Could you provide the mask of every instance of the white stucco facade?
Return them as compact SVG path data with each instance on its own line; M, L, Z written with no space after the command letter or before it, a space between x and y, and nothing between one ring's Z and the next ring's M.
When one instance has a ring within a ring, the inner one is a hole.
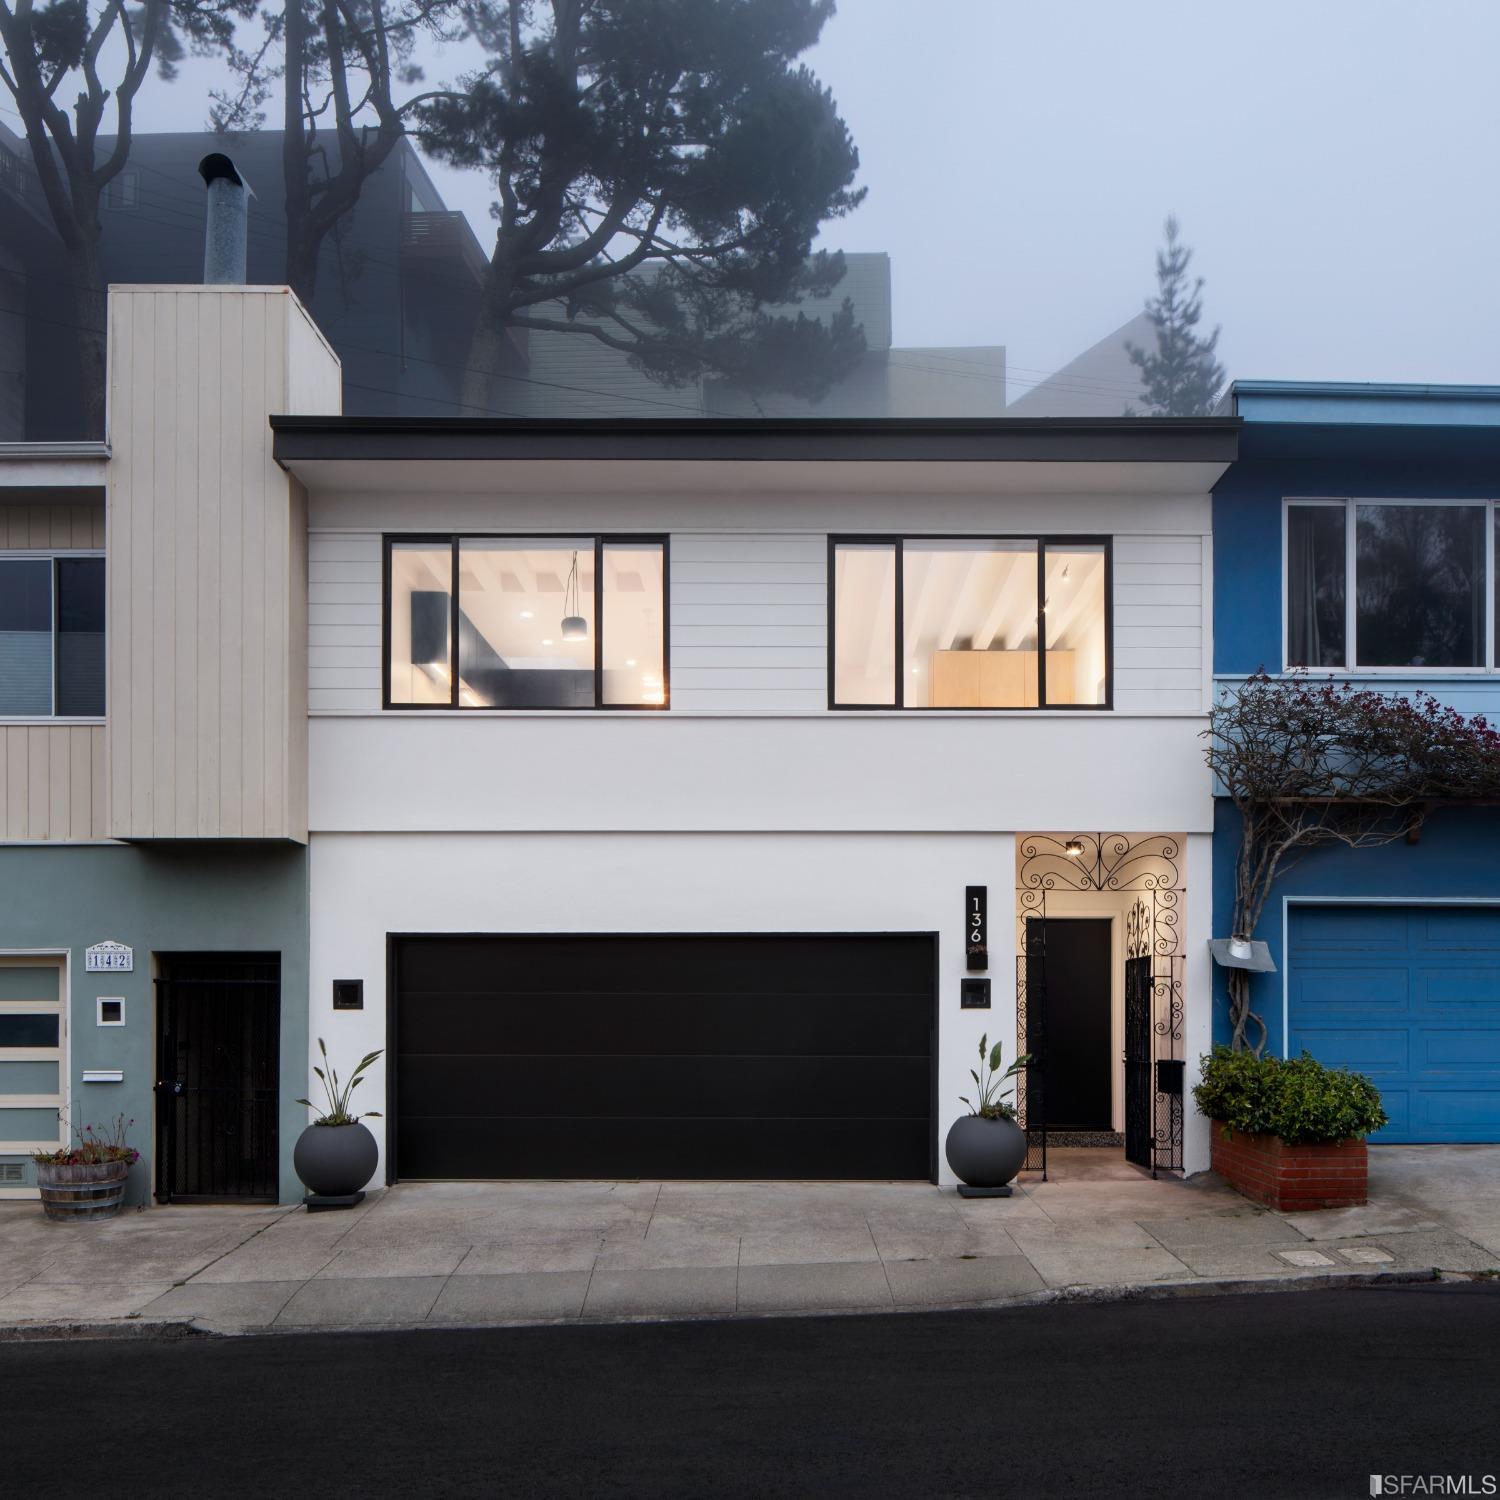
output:
M741 465L710 495L689 467L647 466L537 467L430 466L422 493L400 464L306 473L310 494L311 1033L345 1058L388 1047L387 960L391 935L581 933L936 933L938 977L933 1123L941 1181L954 1181L940 1154L982 1032L1016 1053L1017 835L1169 835L1181 849L1184 1036L1188 1088L1209 1039L1211 789L1200 742L1209 699L1209 475L1110 463L1072 472L1061 495L1037 480L1045 466L989 466L987 489L968 465L936 466L883 485L810 465L802 490L779 468L756 493L757 465ZM587 711L407 711L381 708L383 550L389 537L531 532L665 534L669 539L671 709L653 714ZM1113 707L1007 712L833 711L828 706L827 539L867 531L926 537L971 534L1108 535L1113 549ZM990 1011L959 1009L965 968L964 893L969 884L988 887ZM1123 955L1124 901L1060 899L1056 911L1109 917ZM1182 1163L1189 1173L1207 1168L1208 1142L1187 1098ZM363 979L364 1010L333 1011L333 980ZM385 1093L384 1059L371 1072L366 1104ZM384 1149L388 1120L369 1121Z

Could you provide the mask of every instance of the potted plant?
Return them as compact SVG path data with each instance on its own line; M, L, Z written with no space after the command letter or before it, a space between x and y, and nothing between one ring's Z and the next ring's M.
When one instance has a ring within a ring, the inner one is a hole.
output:
M32 1153L45 1217L58 1222L90 1222L115 1217L122 1204L130 1167L139 1159L139 1152L125 1141L132 1121L119 1114L108 1126L83 1125L77 1145Z
M1016 1120L1016 1112L1008 1098L1014 1087L1001 1088L1032 1060L1029 1055L1021 1055L1001 1074L1002 1043L989 1047L987 1033L980 1038L978 1052L983 1074L971 1068L976 1090L975 1101L959 1096L971 1113L956 1120L948 1133L945 1150L948 1163L963 1185L958 1189L962 1196L1010 1196L1008 1184L1025 1162L1027 1137Z
M1370 1079L1346 1070L1326 1068L1307 1053L1286 1060L1220 1047L1202 1061L1202 1080L1192 1090L1199 1109L1212 1120L1212 1167L1241 1193L1277 1211L1294 1211L1359 1205L1367 1202L1368 1162L1365 1136L1388 1123L1378 1090Z
M363 1189L377 1167L379 1152L374 1136L349 1107L352 1094L363 1080L364 1071L380 1057L380 1050L366 1055L344 1083L328 1060L325 1042L319 1037L318 1044L324 1067L314 1066L313 1071L324 1087L328 1108L304 1129L294 1148L293 1161L298 1178L309 1188L308 1208L352 1207L364 1198ZM311 1109L320 1108L307 1099L297 1100ZM370 1117L379 1117L379 1111L366 1111Z

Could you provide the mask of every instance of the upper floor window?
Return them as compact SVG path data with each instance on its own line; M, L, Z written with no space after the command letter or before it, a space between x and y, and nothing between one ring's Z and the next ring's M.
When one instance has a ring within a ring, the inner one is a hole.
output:
M1006 709L1048 707L1107 707L1110 703L1111 554L1106 538L973 538L879 539L833 538L830 542L830 705L836 708Z
M386 707L416 708L535 709L590 708L664 708L668 705L666 543L664 538L546 537L387 538L385 606Z
M32 555L0 557L0 717L29 718L103 717L105 710L105 558L99 555Z
M1370 500L1289 501L1286 507L1286 663L1288 667L1429 670L1483 670L1494 666L1493 554L1495 519L1492 502L1375 501Z

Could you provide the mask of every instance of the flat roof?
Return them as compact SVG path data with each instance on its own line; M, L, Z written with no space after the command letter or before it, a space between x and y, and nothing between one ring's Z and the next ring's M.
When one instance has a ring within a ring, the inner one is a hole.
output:
M271 416L277 462L497 460L784 462L960 462L1229 464L1237 456L1241 419L1231 416L1192 418L1105 417L1093 418L608 418L584 419Z

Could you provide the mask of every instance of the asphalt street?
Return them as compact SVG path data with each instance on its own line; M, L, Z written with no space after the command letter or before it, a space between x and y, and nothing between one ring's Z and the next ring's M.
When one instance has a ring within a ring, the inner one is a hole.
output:
M563 1496L910 1496L1367 1497L1371 1473L1500 1475L1500 1287L1472 1282L899 1316L143 1341L0 1344L0 1491L9 1496Z

